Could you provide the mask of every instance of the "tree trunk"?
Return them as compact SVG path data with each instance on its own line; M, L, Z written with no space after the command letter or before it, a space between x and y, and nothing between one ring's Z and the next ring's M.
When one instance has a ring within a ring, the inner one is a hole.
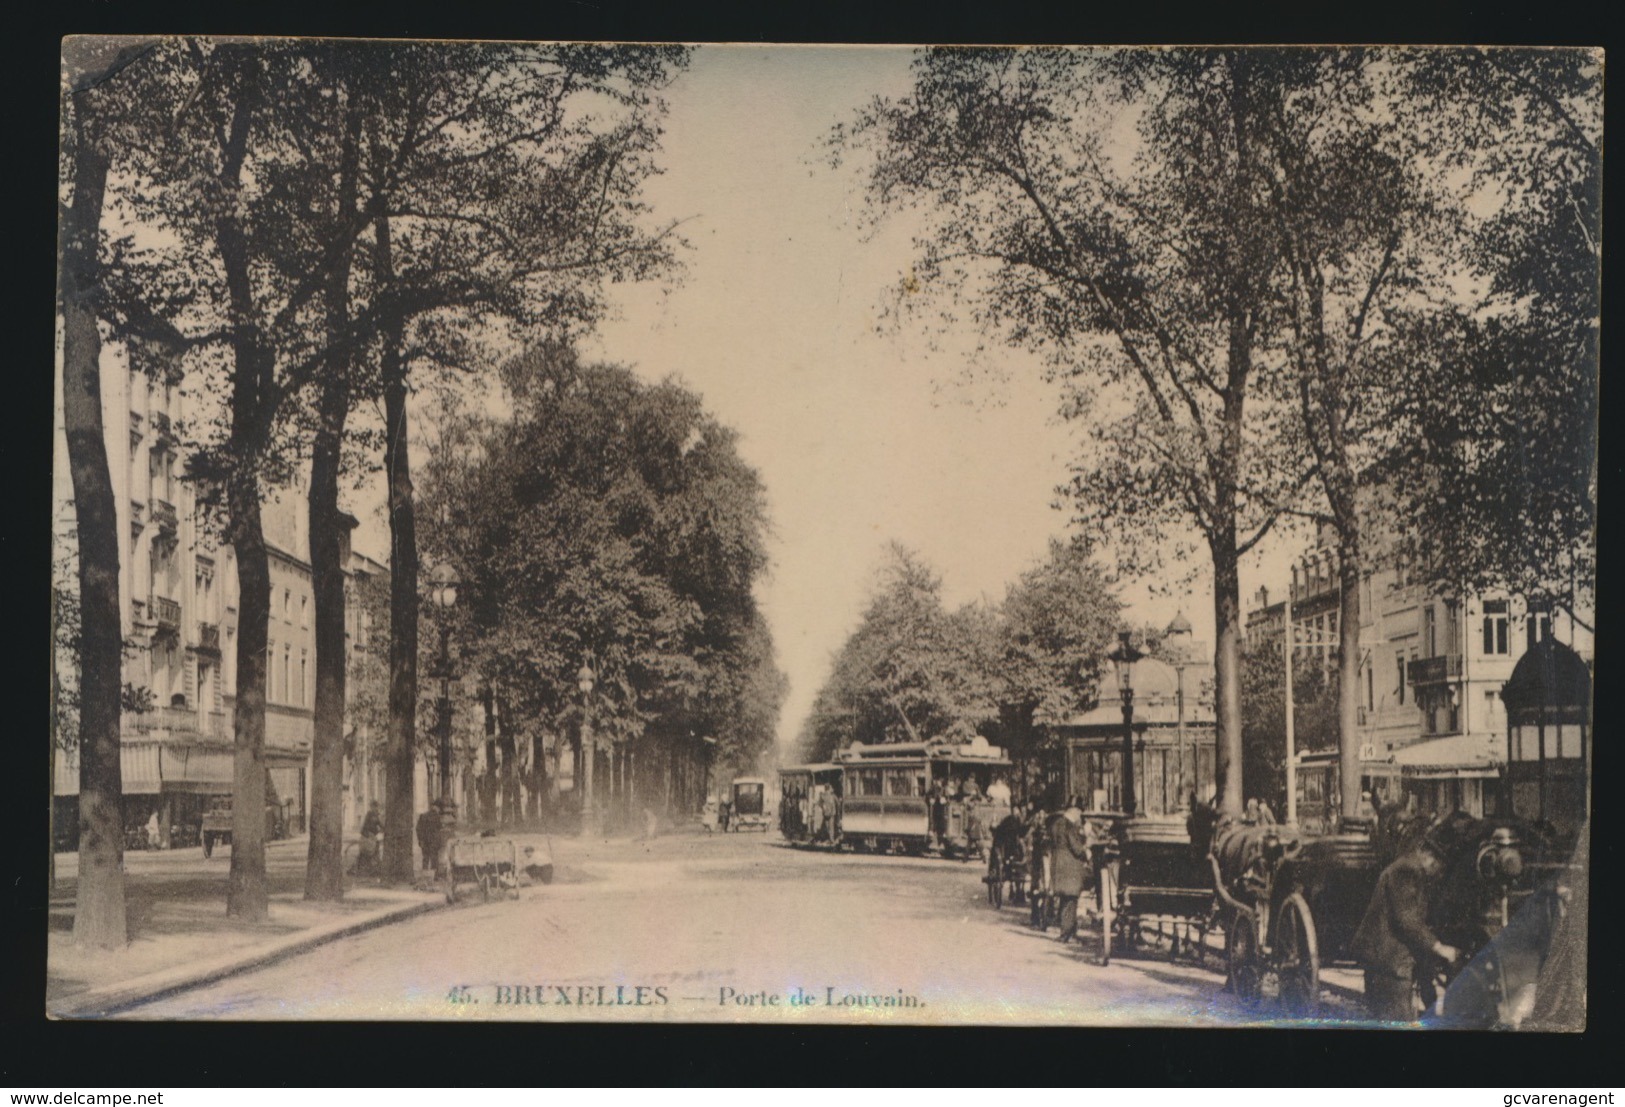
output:
M315 686L310 819L305 899L331 901L343 898L343 734L346 688L345 595L344 591L343 538L346 526L337 505L343 428L350 398L341 370L336 370L323 381L318 414L319 423L313 449L309 511L310 552L314 598Z
M96 246L110 158L96 146L81 103L72 108L74 157L73 204L64 216L60 294L63 323L63 404L68 456L76 516L81 617L79 835L79 869L73 933L75 943L88 948L123 949L128 939L122 860L123 830L120 722L122 661L118 524L104 435L96 295L100 277Z
M257 921L268 916L265 858L265 785L264 743L270 592L268 557L263 533L259 471L269 444L272 412L268 408L274 361L264 342L255 308L248 243L239 215L241 175L259 94L255 60L243 57L243 85L221 148L220 186L224 198L214 229L227 291L232 332L232 366L228 449L232 469L227 477L228 534L235 553L239 585L238 669L234 719L235 741L232 845L227 901L227 914Z
M1338 710L1341 800L1343 816L1358 816L1360 812L1361 782L1358 727L1361 613L1359 591L1363 573L1363 558L1357 533L1340 542L1340 583Z
M227 494L239 587L239 618L237 642L237 684L234 711L235 742L232 835L226 914L252 921L264 920L269 915L265 859L265 821L266 771L264 751L270 598L269 561L262 528L259 484L252 467L233 475Z
M314 597L315 683L310 815L305 894L307 900L338 901L343 895L343 736L346 701L345 568L342 560L346 525L337 506L344 431L351 399L350 384L349 298L350 256L348 250L335 267L324 294L329 362L318 400L316 431L313 446L309 511L310 554ZM341 222L352 217L357 189L357 143L360 115L352 106L346 111L337 216Z
M403 360L404 321L397 315L386 319L381 327L383 384L386 422L385 464L391 534L391 636L389 656L389 711L384 824L383 867L385 880L410 883L414 875L412 850L418 651L418 556L415 527L415 508L409 458L406 367ZM376 272L379 289L392 289L394 276L389 220L384 216L377 221Z
M1213 549L1215 622L1216 631L1214 704L1216 728L1216 759L1215 784L1218 790L1220 813L1240 817L1244 807L1241 703L1240 684L1240 641L1242 629L1238 561L1233 540L1228 543L1216 543Z

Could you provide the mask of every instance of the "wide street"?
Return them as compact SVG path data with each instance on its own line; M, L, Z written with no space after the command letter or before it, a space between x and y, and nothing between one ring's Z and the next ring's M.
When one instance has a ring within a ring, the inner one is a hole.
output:
M977 862L825 853L786 847L775 832L710 836L686 830L651 842L553 839L558 878L552 885L525 889L520 900L458 906L357 935L253 972L124 1012L124 1017L198 1019L501 1019L599 1021L771 1021L1130 1025L1236 1024L1269 1019L1270 1011L1248 1015L1223 990L1214 958L1206 969L1169 962L1165 952L1097 966L1098 939L1091 933L1070 947L1025 927L1023 909L989 907ZM1356 1014L1346 999L1328 995L1328 1016Z

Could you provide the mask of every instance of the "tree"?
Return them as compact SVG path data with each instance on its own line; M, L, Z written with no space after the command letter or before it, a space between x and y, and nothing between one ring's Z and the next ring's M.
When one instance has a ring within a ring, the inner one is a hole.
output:
M74 499L78 553L79 663L79 872L74 923L74 942L92 948L121 949L127 941L122 855L123 833L120 719L122 659L118 527L102 417L101 351L102 266L100 239L104 201L117 137L114 122L122 94L137 82L125 71L147 52L142 44L73 38L64 44L61 99L68 194L62 205L58 305L62 318L63 410Z
M1267 207L1258 135L1272 106L1264 60L1249 50L1188 49L1122 52L938 48L920 52L911 95L876 102L831 137L836 158L860 149L873 155L867 189L877 210L923 209L929 222L904 291L938 292L950 325L968 303L971 321L1009 343L1041 350L1071 390L1066 415L1089 422L1092 451L1076 465L1070 491L1081 522L1097 537L1114 539L1121 567L1137 573L1160 568L1170 541L1195 527L1214 571L1216 703L1222 802L1228 813L1241 812L1238 559L1261 540L1296 494L1300 468L1280 456L1282 410L1258 385L1275 365L1264 349L1278 247ZM1123 117L1137 120L1132 137L1115 123Z
M876 587L859 624L836 654L831 674L817 695L800 742L808 760L825 760L850 743L967 741L998 719L997 638L989 614L974 607L950 614L941 603L942 580L912 551L893 542L877 576Z
M411 764L417 684L417 546L406 399L413 365L468 363L470 333L495 320L566 332L597 317L601 281L655 277L669 265L670 229L645 231L638 191L655 168L661 88L688 59L685 48L401 43L373 46L367 59L379 108L364 123L362 179L376 209L370 272L378 304L376 338L386 426L385 469L389 490L393 600L391 750L384 847L385 873L402 880L411 878Z
M425 473L426 549L457 564L466 586L457 624L467 661L509 719L525 720L522 738L579 732L583 701L576 675L584 664L593 668L592 731L624 751L640 744L658 755L695 736L715 737L719 762L752 765L774 735L784 684L751 589L765 567L765 504L760 479L737 455L736 435L705 411L698 396L672 380L647 385L621 366L583 364L567 346L544 344L503 367L514 418L452 436L453 450L436 450Z
M1476 202L1464 217L1454 260L1475 279L1479 294L1447 315L1413 322L1422 370L1407 377L1408 450L1396 454L1387 474L1406 511L1430 521L1402 536L1401 551L1444 592L1499 588L1574 609L1590 607L1595 575L1601 252L1602 62L1598 52L1579 49L1464 48L1421 52L1401 71L1406 111L1398 129L1419 139Z
M1058 718L1090 709L1096 703L1105 655L1112 649L1122 610L1097 562L1082 543L1051 540L1045 561L1027 572L1008 590L1002 605L1004 645L1005 702L1020 704L1029 724L1035 713Z

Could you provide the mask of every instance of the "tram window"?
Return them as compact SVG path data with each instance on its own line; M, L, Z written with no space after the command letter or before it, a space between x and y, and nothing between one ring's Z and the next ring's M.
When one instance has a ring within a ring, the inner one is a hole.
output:
M854 774L855 794L862 796L878 796L882 794L882 775L880 769L864 769Z
M909 796L918 794L913 790L915 778L913 771L908 769L892 769L885 772L885 794L889 796Z

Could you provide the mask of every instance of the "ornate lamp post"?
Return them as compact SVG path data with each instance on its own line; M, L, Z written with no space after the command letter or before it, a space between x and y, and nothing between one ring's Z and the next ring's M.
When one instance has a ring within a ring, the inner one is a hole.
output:
M596 676L590 664L584 663L578 673L578 687L582 695L581 747L583 771L582 775L581 822L583 832L587 832L593 827L594 809L594 789L593 785L595 754L595 740L591 726L591 694L595 686Z
M449 650L449 623L444 617L440 621L440 653L439 662L440 694L437 706L438 766L438 794L443 808L454 805L451 792L451 735L452 707L450 694L451 664ZM455 571L447 562L441 562L430 573L431 584L430 597L433 603L447 613L456 605L459 585Z
M1135 751L1133 733L1133 699L1132 672L1134 663L1146 656L1133 646L1130 640L1130 631L1121 631L1119 647L1106 656L1115 664L1123 716L1123 807L1125 814L1131 817L1137 812L1134 765Z

